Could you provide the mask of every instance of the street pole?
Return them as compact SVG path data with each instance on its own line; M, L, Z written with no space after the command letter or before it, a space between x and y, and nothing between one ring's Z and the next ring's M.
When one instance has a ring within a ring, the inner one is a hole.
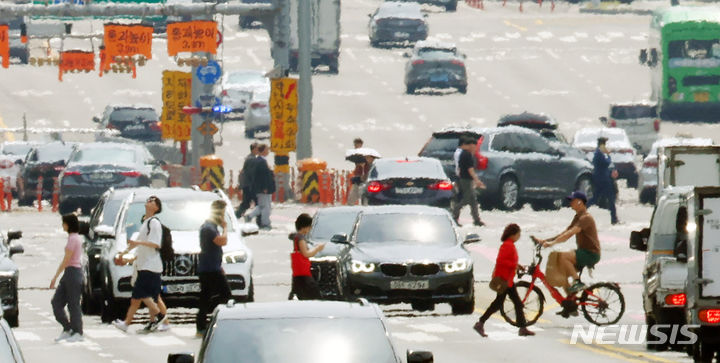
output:
M298 127L296 156L298 160L312 157L311 126L312 104L312 80L311 51L312 43L311 0L298 0L298 44L299 48L298 59L298 71L299 75L298 86Z

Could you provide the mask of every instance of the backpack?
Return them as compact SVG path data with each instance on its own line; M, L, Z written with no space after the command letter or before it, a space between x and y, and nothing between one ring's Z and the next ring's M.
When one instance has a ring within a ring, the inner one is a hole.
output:
M162 262L174 261L174 250L172 246L172 237L170 229L160 222L160 220L156 217L152 217L151 219L157 219L160 223L162 229L161 246L159 250ZM150 225L148 221L148 233L150 230Z

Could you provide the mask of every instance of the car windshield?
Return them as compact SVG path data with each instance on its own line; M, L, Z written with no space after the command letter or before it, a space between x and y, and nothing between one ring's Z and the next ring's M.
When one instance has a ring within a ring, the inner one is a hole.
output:
M449 55L455 55L455 51L454 49L442 48L422 48L417 51L417 52L419 56L427 56L431 57L434 56L445 57Z
M310 239L317 241L327 240L329 241L333 235L342 234L350 235L354 226L359 211L349 211L345 212L319 213L315 216L314 223L310 235Z
M3 146L2 153L6 155L12 154L15 155L25 155L32 149L33 145L27 144L6 144Z
M356 238L357 243L380 243L392 241L395 242L408 242L424 244L456 244L456 237L449 218L443 215L403 214L398 213L394 214L368 214L362 215L357 229Z
M207 220L210 215L210 207L212 200L209 199L205 200L162 200L163 209L161 213L156 215L163 224L173 231L198 231L203 223ZM127 235L130 236L139 230L142 218L145 213L145 199L131 203L129 208L125 220ZM225 220L232 221L232 216L226 212ZM228 231L232 233L233 229L232 223L228 223Z
M580 144L597 143L597 140L600 136L608 138L608 143L623 143L627 141L627 137L625 134L613 132L614 133L602 132L591 132L587 133L581 133L577 134L575 142L576 144Z
M113 199L107 201L104 205L102 214L98 223L98 225L106 225L113 226L115 222L118 213L123 201L122 199Z
M392 363L397 362L394 352L380 319L322 318L268 318L262 319L220 320L213 329L212 334L204 353L203 361L217 363L274 363L278 362L315 363L341 362L346 363Z
M668 64L670 68L685 67L714 68L720 66L720 39L701 39L689 39L687 40L680 40L670 41L668 45Z
M407 3L409 4L390 4L379 7L378 16L383 17L408 18L421 18L422 16L421 9L419 5L413 4Z
M47 162L65 160L67 159L72 151L72 144L48 144L37 148L36 153L37 157L37 161L42 162Z
M228 83L233 84L237 84L241 85L244 84L259 83L263 84L267 82L267 80L262 73L256 72L233 72L228 77Z
M87 148L85 149L77 150L72 157L71 162L83 163L114 164L116 163L121 164L131 164L136 162L136 153L134 149L118 148Z
M151 120L157 120L158 116L153 109L145 108L140 109L134 108L123 108L121 109L117 109L111 113L110 117L110 121L118 121Z
M634 105L630 106L612 106L610 117L617 119L649 118L653 118L657 117L657 110L656 106L644 105Z
M422 152L422 156L429 156L440 155L448 153L453 153L458 147L459 135L445 135L441 136L434 136L428 143L425 147Z
M370 173L370 178L375 179L404 178L410 178L445 179L447 178L439 161L433 159L425 160L410 160L405 159L401 160L379 160L375 162Z

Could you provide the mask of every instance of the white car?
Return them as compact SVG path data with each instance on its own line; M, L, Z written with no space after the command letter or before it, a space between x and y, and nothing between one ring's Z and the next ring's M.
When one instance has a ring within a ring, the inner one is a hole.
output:
M644 154L648 153L653 143L658 139L658 135L660 128L660 120L657 111L657 105L653 103L645 102L639 103L616 103L610 105L609 114L609 118L601 117L600 120L608 127L616 127L624 130L632 144L639 153Z
M253 95L250 102L249 107L246 108L244 113L245 127L245 134L247 138L253 138L256 132L269 130L270 122L269 100L270 96L270 90L256 91Z
M240 117L250 103L253 95L256 91L270 91L270 80L265 76L265 72L256 70L238 70L225 73L223 77L217 93L222 105L228 106L232 107L233 111L225 115L226 118L231 118Z
M624 130L619 128L585 128L578 131L575 135L573 145L586 153L588 160L592 161L597 145L597 139L604 136L608 139L606 146L610 152L611 159L614 165L614 169L617 170L621 179L626 179L628 188L637 188L638 176L636 165L636 152Z
M658 164L657 150L662 147L673 146L708 146L713 145L713 140L708 138L687 138L676 137L672 138L666 138L658 140L652 144L649 154L645 158L639 173L639 199L641 203L655 204L656 199Z
M40 143L32 141L9 141L3 143L0 149L0 177L3 181L4 187L7 191L8 185L5 185L9 181L9 187L12 192L16 194L17 184L17 178L21 170L21 165L24 161L29 151Z

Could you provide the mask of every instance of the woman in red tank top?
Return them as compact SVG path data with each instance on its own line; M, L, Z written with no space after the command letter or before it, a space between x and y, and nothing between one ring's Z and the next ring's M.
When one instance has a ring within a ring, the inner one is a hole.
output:
M296 218L295 225L297 233L290 236L293 241L293 251L291 255L292 279L292 286L289 298L292 299L292 295L296 295L299 300L321 299L319 288L311 273L311 263L309 258L315 255L323 249L326 244L319 244L310 250L305 239L305 235L310 232L312 224L312 217L304 212Z

